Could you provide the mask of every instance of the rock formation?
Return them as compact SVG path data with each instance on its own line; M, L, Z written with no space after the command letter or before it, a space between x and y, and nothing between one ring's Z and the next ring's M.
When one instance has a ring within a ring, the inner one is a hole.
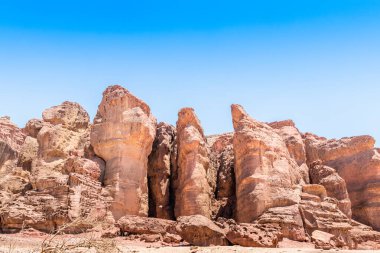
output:
M174 127L162 122L157 125L156 137L153 144L152 152L149 157L148 176L148 180L150 196L149 201L150 216L166 219L173 219L173 207L170 201L170 191L171 161L175 136L176 132Z
M108 87L103 94L103 98L99 106L91 131L91 144L94 148L95 153L106 161L106 169L104 177L104 184L111 193L113 199L111 210L115 218L118 219L125 215L148 215L148 196L147 175L148 157L151 151L156 132L156 120L151 113L149 106L139 99L132 95L129 91L122 87L117 85Z
M216 197L213 200L212 208L214 218L222 217L227 218L233 218L235 203L236 200L235 195L235 186L234 161L233 142L232 144L233 137L233 133L227 133L225 134L209 136L207 138L208 145L210 146L210 158L212 165L216 171L216 183L214 192Z
M334 168L345 181L352 206L352 212L353 218L368 225L372 226L377 229L380 229L380 219L377 217L380 212L380 157L379 150L374 147L375 140L369 136L361 136L349 138L343 138L339 140L329 140L307 133L305 139L308 162L310 164L315 161L320 160L322 164Z
M345 182L338 174L333 168L326 166L320 164L320 161L316 161L311 165L310 170L310 176L312 184L319 184L325 187L327 196L337 199L339 201L338 205L340 210L344 213L350 218L352 214L351 209L351 201L350 201Z
M30 119L22 130L6 117L0 117L0 232L25 234L27 228L49 233L55 231L67 233L95 232L107 237L123 236L127 240L175 246L186 245L206 246L213 245L236 245L256 247L283 247L288 243L302 247L312 245L321 249L380 249L380 233L372 229L380 230L380 160L379 149L374 148L374 140L370 135L330 140L308 133L302 134L291 120L263 123L253 119L238 105L231 105L234 133L205 136L199 120L191 107L179 110L176 128L163 122L157 125L148 105L120 86L110 86L105 91L92 126L86 111L78 103L66 102L43 111L41 119Z
M235 159L236 193L236 218L238 222L243 222L247 223L252 222L267 210L272 207L277 207L293 205L299 202L300 194L300 188L296 186L300 183L301 177L296 163L291 158L288 150L282 138L278 135L274 129L267 125L257 121L248 116L241 106L237 105L231 105L232 112L233 124L235 131L233 140Z
M299 167L300 172L305 183L310 183L309 174L309 169L306 163L307 162L305 146L302 136L300 132L296 127L294 122L291 120L287 120L283 121L279 121L270 123L269 124L272 128L276 129L276 131L283 139L288 149L291 158L295 160Z
M101 195L102 189L98 178L99 170L98 165L86 159L82 158L84 145L88 140L88 124L89 118L87 113L78 103L64 102L64 104L47 109L43 114L44 121L33 120L27 123L24 132L29 135L18 149L18 154L16 158L10 161L6 167L9 171L7 176L13 176L7 179L7 183L12 183L12 187L4 188L1 215L1 230L7 232L18 231L26 226L48 232L52 231L63 225L79 219L83 221L66 228L66 231L72 232L85 231L85 229L93 227L92 221L107 215L106 209L107 204ZM13 133L12 140L21 140L16 133ZM14 146L8 138L7 143ZM21 133L21 128L15 131Z
M175 191L175 217L194 215L202 215L208 218L211 218L211 190L210 185L207 179L210 163L208 155L208 150L206 144L206 140L200 122L192 108L183 108L178 112L177 131L177 166L177 179L178 185Z

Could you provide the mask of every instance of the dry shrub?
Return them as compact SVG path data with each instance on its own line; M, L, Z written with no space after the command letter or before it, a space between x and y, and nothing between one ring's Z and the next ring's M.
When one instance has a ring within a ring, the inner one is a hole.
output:
M87 233L77 237L64 238L65 231L70 231L70 228L76 227L79 225L87 224L91 223L94 227L98 226L102 227L102 222L96 221L89 221L84 218L79 218L69 223L67 223L59 227L55 232L48 235L44 240L41 245L41 253L47 253L86 252L105 252L110 253L117 252L121 252L118 248L114 239L106 238L101 238L94 233Z

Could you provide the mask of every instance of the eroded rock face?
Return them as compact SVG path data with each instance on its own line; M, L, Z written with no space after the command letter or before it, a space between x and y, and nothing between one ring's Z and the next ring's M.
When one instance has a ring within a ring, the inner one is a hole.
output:
M20 150L25 138L25 136L22 132L16 125L11 122L9 117L0 117L0 167L8 160L16 158L19 150Z
M177 131L177 166L177 179L178 185L175 191L175 217L195 215L202 215L208 218L211 218L211 189L208 180L208 171L210 164L206 142L200 122L192 108L183 108L178 112Z
M378 230L380 229L380 220L377 214L380 213L380 155L378 149L374 148L375 140L369 136L360 136L349 138L344 138L337 140L334 139L330 140L311 134L305 134L305 138L308 162L310 164L315 161L320 160L322 164L334 168L337 172L345 181L352 206L352 217L357 220L373 227Z
M72 224L65 229L66 232L82 232L89 228L93 227L95 220L104 219L107 214L107 201L103 195L98 177L100 168L90 160L82 158L84 145L88 140L89 130L83 127L89 124L83 122L83 115L88 115L82 107L75 103L66 102L61 105L47 109L44 114L49 122L41 122L41 129L35 131L23 130L29 135L25 140L20 149L18 159L12 160L9 169L12 179L7 180L12 182L13 187L4 190L13 195L2 203L3 208L0 213L1 219L1 228L3 232L15 232L29 227L43 231L50 232L65 224ZM31 120L27 125L31 128ZM62 117L56 120L52 119Z
M215 198L212 205L213 213L213 217L233 218L234 211L236 198L235 197L235 186L234 161L233 142L232 144L233 137L233 133L225 133L227 134L216 135L207 137L207 141L210 147L211 152L210 155L210 159L213 165L216 169L216 183L214 192L215 194Z
M157 125L156 137L153 146L152 152L149 157L148 176L149 190L150 194L149 203L149 210L150 216L166 219L173 219L173 206L170 202L170 187L171 165L171 158L173 151L173 147L176 131L174 126L162 122Z
M296 162L291 158L288 150L282 138L278 135L274 129L263 123L257 121L248 116L241 106L237 105L231 105L232 112L233 124L235 131L233 142L235 158L236 194L236 218L238 222L252 222L267 210L272 207L288 206L298 203L300 198L300 188L296 186L300 183L301 177Z
M78 103L66 101L58 106L54 106L50 108L45 110L42 115L44 122L48 122L54 125L61 125L67 129L76 131L81 130L86 130L89 125L89 115ZM27 123L27 128L29 125Z
M288 149L290 155L297 163L299 167L300 172L305 183L310 183L309 174L309 169L306 163L306 154L305 145L302 136L300 132L296 127L292 120L286 120L284 121L280 121L269 123L269 127L270 126L275 129L278 134L282 137Z
M350 218L352 214L351 209L351 201L350 201L345 182L338 174L333 168L323 165L318 161L312 164L310 168L310 176L312 184L319 184L325 186L327 196L335 198L339 201L338 208Z
M37 138L37 136L39 132L43 126L43 121L38 119L30 119L22 130L24 134L33 138Z
M105 91L92 127L90 140L96 154L106 161L106 168L104 178L104 184L110 192L113 199L111 210L115 218L118 219L125 215L133 215L148 216L148 198L147 175L148 157L151 151L156 132L156 120L151 113L149 106L139 99L132 95L129 91L122 87L116 85L108 87Z

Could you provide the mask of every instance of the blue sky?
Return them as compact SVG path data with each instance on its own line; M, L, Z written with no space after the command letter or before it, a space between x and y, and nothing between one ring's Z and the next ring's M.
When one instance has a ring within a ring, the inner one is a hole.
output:
M178 110L186 106L194 107L207 134L221 133L232 130L230 111L230 103L241 103L253 117L263 121L271 121L292 118L301 131L309 131L327 137L338 137L369 134L380 140L380 119L378 111L380 104L380 1L359 0L279 1L101 1L0 1L0 115L9 115L18 125L23 126L29 118L40 117L44 109L67 100L79 102L94 117L102 92L109 84L120 84L148 103L158 120L175 124Z

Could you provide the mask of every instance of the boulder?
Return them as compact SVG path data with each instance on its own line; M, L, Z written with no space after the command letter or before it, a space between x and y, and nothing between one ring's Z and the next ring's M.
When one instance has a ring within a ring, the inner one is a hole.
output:
M224 246L228 245L228 241L225 236L225 232L221 228L216 225L209 219L201 215L194 215L190 216L183 216L177 218L176 229L177 233L186 241L192 245L199 246L209 246L213 245L216 246Z
M282 237L290 239L296 241L306 241L307 238L303 226L303 221L299 209L298 204L290 206L282 207L276 207L268 209L263 215L261 215L255 223L262 224L269 224L276 225L280 226L281 230Z
M175 221L168 220L164 219L145 217L130 215L126 215L128 216L124 216L117 221L118 226L120 229L121 233L126 234L159 234L163 235L171 232L175 232Z
M227 220L226 230L228 231L226 235L228 241L234 245L237 245L245 247L256 247L275 248L278 246L278 242L282 239L280 230L280 227L276 225L266 224L262 225L258 224L244 223L237 224L234 220Z

